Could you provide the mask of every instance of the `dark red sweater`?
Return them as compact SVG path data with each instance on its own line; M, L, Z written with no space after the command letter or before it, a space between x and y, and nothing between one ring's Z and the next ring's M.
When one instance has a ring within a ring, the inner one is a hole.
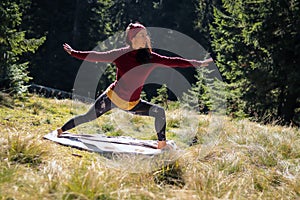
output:
M151 53L150 60L149 64L142 65L136 61L136 55L137 51L128 46L129 47L125 47L105 52L87 51L72 51L71 55L76 58L92 62L100 62L115 63L117 68L116 79L109 87L111 89L122 99L129 102L136 101L140 99L140 95L145 81L150 73L154 68L158 66L181 67L190 67L198 61L194 60L189 60L178 57L171 57L163 56L153 52Z

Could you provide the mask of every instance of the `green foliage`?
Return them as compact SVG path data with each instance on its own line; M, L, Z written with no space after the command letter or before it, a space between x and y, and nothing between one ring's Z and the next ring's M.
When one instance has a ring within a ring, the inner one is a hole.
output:
M202 113L207 113L212 107L210 95L211 90L208 84L212 80L208 80L208 76L209 72L206 68L199 68L198 70L197 68L197 73L195 76L197 80L195 84L193 84L191 89L186 93L184 93L181 100L185 107L196 110Z
M157 103L161 105L166 109L168 109L168 89L166 84L164 84L160 87L162 88L157 89L157 96L152 98L151 101L153 103Z
M71 57L63 50L62 46L65 42L71 45L74 49L81 50L91 50L95 49L99 50L98 42L103 41L115 31L112 24L113 21L109 11L113 1L107 0L84 1L80 0L75 1L61 0L46 1L32 0L29 8L24 15L24 22L22 27L28 31L32 37L39 37L42 35L47 35L47 39L44 44L35 55L31 58L34 64L29 69L34 83L48 86L66 91L72 91L77 74L82 62ZM103 73L102 65L93 63L88 64L92 74ZM102 81L99 90L102 90L101 85L107 85L111 82L105 77ZM92 92L87 89L82 91L82 95L87 95ZM94 93L90 95L98 95Z
M107 124L103 124L101 127L101 129L105 132L111 132L115 130L114 126L110 123L105 123Z
M239 113L244 113L250 115L255 119L267 121L281 120L285 123L289 123L296 120L296 111L299 106L299 84L296 80L300 73L299 69L296 65L299 51L299 39L296 33L299 32L299 12L299 4L289 0L286 5L279 1L270 0L256 1L222 1L222 9L214 9L214 22L210 27L212 38L212 46L215 53L216 51L216 62L232 94L233 94L229 100L228 110L235 115L241 115Z
M269 0L252 1L214 0L196 0L192 1L176 0L156 0L152 1L118 0L69 1L65 0L42 1L34 0L5 0L0 2L0 90L16 94L26 91L26 84L31 81L35 83L68 91L72 91L78 70L83 62L72 58L63 51L62 45L65 41L77 50L90 50L94 49L102 51L124 45L122 33L118 38L108 38L116 33L125 29L129 22L139 21L147 26L173 29L188 35L197 41L210 52L220 70L226 86L219 84L211 86L203 75L198 74L197 82L184 98L194 107L198 107L203 114L210 110L215 110L215 101L217 105L226 104L228 114L234 117L252 117L252 119L267 122L277 121L286 124L300 124L299 58L300 6L298 1L292 0L283 1ZM89 69L103 75L99 80L96 97L115 79L115 66L110 64L105 72L102 65L89 62ZM157 91L145 87L147 97L151 98ZM195 79L188 70L184 69L186 74L189 73L189 82L194 83ZM167 100L161 99L156 101L169 107ZM89 96L90 92L87 88L81 94ZM162 78L158 73L157 78ZM100 41L106 41L105 45ZM223 87L220 91L217 87Z
M74 49L83 50L97 50L102 51L117 47L124 45L123 38L123 34L118 38L111 39L108 37L120 31L124 31L126 27L130 22L139 21L147 26L156 27L165 27L181 31L193 37L199 37L198 32L194 31L192 18L195 17L195 7L194 2L188 2L183 0L171 1L162 1L158 0L152 1L119 0L115 1L110 0L80 1L55 0L46 2L33 0L29 6L23 17L24 18L22 26L31 36L37 38L47 34L47 39L44 44L31 59L33 62L29 69L34 83L68 91L72 91L78 70L82 62L68 56L62 49L62 44L65 42L69 43ZM115 69L114 65L109 65L106 71L103 73L103 65L92 63L86 64L92 70L104 75L100 78L97 90L99 91L96 96L108 87L107 86L115 79ZM86 91L82 91L83 95L88 95L89 92L87 88ZM99 46L102 41L106 41L106 44ZM151 92L148 96L152 96Z
M221 4L221 0L199 0L195 1L195 6L196 16L194 19L194 27L201 35L202 36L196 39L201 42L199 43L204 46L206 49L211 49L211 41L210 30L210 26L214 20L214 8L221 8L222 2ZM210 51L212 50L209 50L209 52L214 53Z
M45 41L45 37L41 37L40 39L31 38L33 39L27 39L25 35L26 31L22 31L20 28L22 21L22 15L26 6L30 3L27 1L9 1L5 0L0 3L1 18L0 19L1 23L0 30L0 63L1 61L0 70L0 90L3 90L7 92L11 92L15 94L20 94L26 91L26 83L28 83L31 78L30 77L27 70L29 63L25 57L26 54L30 53L34 53L41 44Z

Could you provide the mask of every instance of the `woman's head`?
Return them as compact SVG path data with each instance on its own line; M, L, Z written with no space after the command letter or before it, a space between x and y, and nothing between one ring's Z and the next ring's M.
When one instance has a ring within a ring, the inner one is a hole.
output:
M143 48L147 48L151 49L150 39L149 37L146 29L142 24L138 23L130 23L126 29L126 41L132 48L137 49Z

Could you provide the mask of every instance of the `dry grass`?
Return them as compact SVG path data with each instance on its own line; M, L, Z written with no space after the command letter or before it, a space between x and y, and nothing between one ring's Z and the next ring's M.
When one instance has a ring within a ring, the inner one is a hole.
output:
M184 134L196 135L197 141L194 146L186 147L180 156L171 162L167 162L163 159L144 159L131 156L109 159L99 155L62 146L42 139L43 135L55 129L72 116L84 112L89 106L67 100L46 99L33 96L26 101L15 101L13 105L0 104L0 199L119 199L295 199L300 198L300 133L299 129L289 127L271 126L264 126L244 120L237 121L222 117L210 116L195 116L183 110L176 110L168 111L168 135L173 139L186 144L183 139ZM86 131L92 133L99 131L109 134L130 135L143 138L155 138L152 118L133 116L117 110L107 114L100 119L77 128L74 132Z

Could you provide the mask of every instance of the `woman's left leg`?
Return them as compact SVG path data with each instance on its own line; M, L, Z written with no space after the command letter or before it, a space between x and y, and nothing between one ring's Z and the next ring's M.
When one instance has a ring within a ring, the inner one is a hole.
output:
M165 131L166 129L166 123L165 110L161 107L157 105L153 104L150 103L143 100L141 100L133 109L129 110L129 112L134 114L146 116L150 116L155 118L155 128L158 138L159 141L166 141Z

